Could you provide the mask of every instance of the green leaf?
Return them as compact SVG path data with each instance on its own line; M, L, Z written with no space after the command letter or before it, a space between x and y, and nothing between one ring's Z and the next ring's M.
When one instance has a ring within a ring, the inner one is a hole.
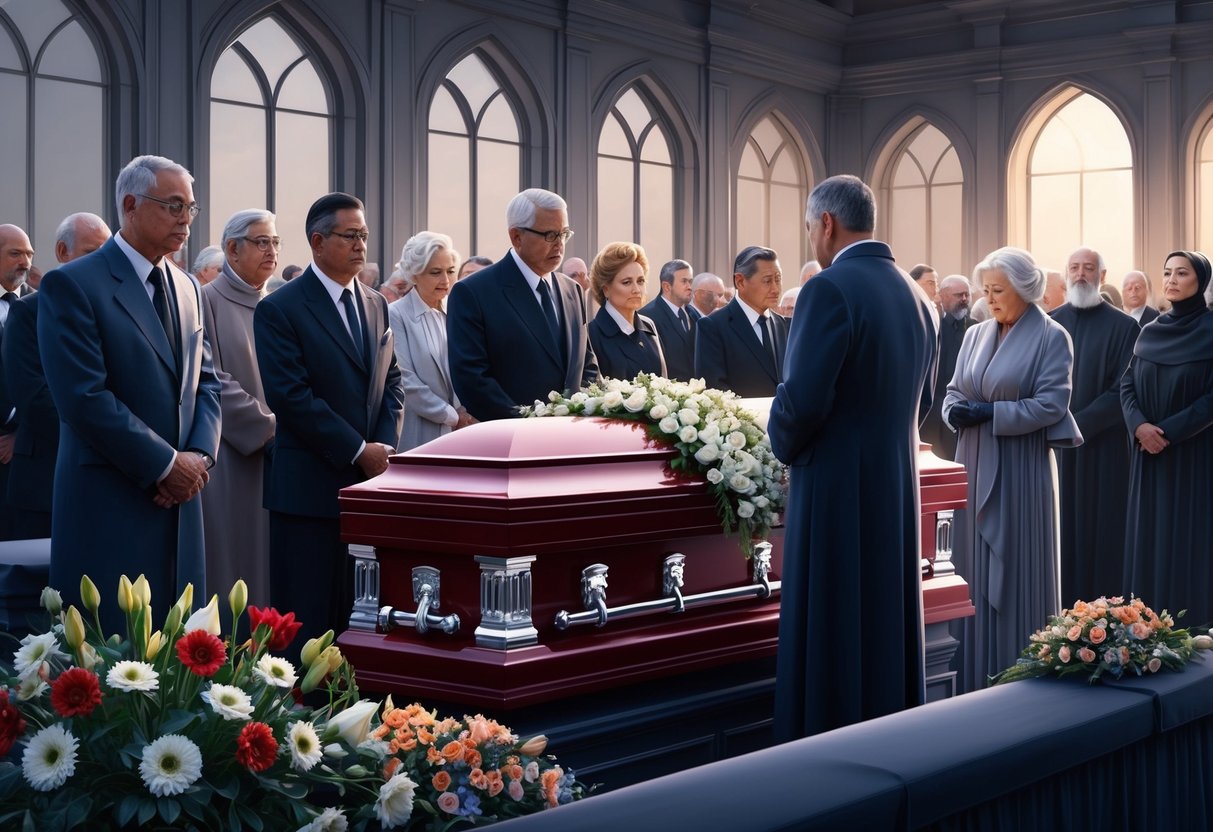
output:
M182 808L180 804L175 800L163 797L157 800L157 806L159 814L166 822L170 824L174 823L181 814Z
M242 820L255 832L261 832L264 825L258 813L243 804L234 804Z
M122 799L114 811L115 819L119 826L128 826L135 817L139 807L140 799L138 795L133 794L129 794Z
M182 710L173 710L168 713L166 718L162 721L160 730L161 734L179 733L186 727L201 717L199 713Z
M237 809L237 803L230 803L228 811L228 828L229 832L240 832L243 828Z
M213 785L214 790L221 796L230 800L234 800L237 796L239 792L239 782L236 777L228 776L221 780L217 780Z
M141 826L146 826L157 813L157 809L156 802L149 798L142 798L139 800L138 815L138 821Z

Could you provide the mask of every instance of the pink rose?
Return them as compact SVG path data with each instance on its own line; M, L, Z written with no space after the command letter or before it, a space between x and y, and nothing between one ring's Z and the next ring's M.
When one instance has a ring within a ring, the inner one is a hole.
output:
M1082 661L1086 663L1094 662L1097 658L1095 652L1089 648L1084 647L1079 650L1079 656Z
M1126 665L1130 663L1130 654L1128 648L1122 645L1119 649L1119 661L1122 666Z
M1076 641L1082 636L1082 627L1079 625L1074 625L1069 630L1066 637L1071 641Z
M1149 672L1154 673L1158 672L1161 667L1161 660L1157 657L1152 657L1147 664L1147 668Z
M1058 654L1059 658L1062 663L1068 663L1071 658L1071 651L1068 645L1064 645L1059 648Z
M457 794L453 792L444 792L439 797L437 801L438 806L442 811L453 815L458 811L460 804L459 798Z
M1105 641L1107 634L1105 628L1096 626L1089 631L1089 639L1092 644L1098 645Z
M1147 638L1150 634L1150 629L1149 625L1141 621L1137 621L1130 626L1129 629L1131 635L1134 639L1143 640Z
M524 795L524 790L519 780L511 780L507 788L508 795L515 801L520 801Z

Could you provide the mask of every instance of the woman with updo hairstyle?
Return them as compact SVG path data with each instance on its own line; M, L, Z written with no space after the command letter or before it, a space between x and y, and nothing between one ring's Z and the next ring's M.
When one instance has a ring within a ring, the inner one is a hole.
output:
M984 688L989 677L1014 664L1030 635L1061 609L1056 468L1052 447L1077 447L1083 439L1069 410L1073 353L1069 334L1038 307L1047 279L1027 251L1006 246L991 253L975 268L972 284L982 286L992 318L967 329L942 408L943 421L958 432L957 458L968 472L967 509L955 513L954 562L958 573L969 581L977 614L966 626L960 677L967 691Z
M640 372L666 376L666 366L654 322L637 311L647 302L645 289L648 263L643 247L629 242L617 242L606 245L594 259L590 269L591 291L601 307L588 325L589 338L603 377L631 380Z
M450 376L446 332L446 300L455 281L459 256L449 235L423 230L410 238L402 249L399 266L411 290L389 305L389 321L393 334L397 360L402 374L405 392L405 411L399 451L405 451L476 421L463 407L455 394Z
M1126 525L1126 575L1124 594L1135 593L1156 611L1187 612L1183 624L1208 626L1213 615L1213 429L1213 315L1206 306L1204 294L1211 280L1210 260L1199 251L1173 251L1164 262L1162 292L1172 308L1142 329L1121 386L1122 410L1132 443Z

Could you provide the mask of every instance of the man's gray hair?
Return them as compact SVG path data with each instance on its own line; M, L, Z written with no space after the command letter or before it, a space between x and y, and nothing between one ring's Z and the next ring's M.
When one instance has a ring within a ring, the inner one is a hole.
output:
M154 187L159 173L166 170L184 174L192 184L194 180L189 171L181 165L164 157L152 155L143 155L131 160L119 173L115 186L115 200L121 227L124 220L123 200L126 195L136 196L136 205L143 199L142 195Z
M244 209L233 214L228 220L222 232L221 243L222 248L226 250L227 244L230 240L241 240L247 236L250 227L254 224L260 222L276 222L276 215L265 209Z
M1088 246L1082 246L1072 252L1069 259L1073 259L1074 255L1081 251L1090 251L1096 256L1098 269L1101 273L1106 272L1106 263L1102 253ZM1067 262L1067 273L1068 271L1068 260Z
M567 204L561 196L553 192L538 188L532 188L523 191L515 196L507 206L507 227L511 229L533 226L538 209L567 211Z
M723 287L723 281L719 276L709 272L703 272L694 277L692 285L693 290L698 290L702 289L713 281L720 282Z
M418 233L407 240L402 249L399 264L402 275L411 286L415 281L414 277L424 271L435 254L441 250L450 251L454 256L456 264L461 259L453 246L453 240L448 235L427 230Z
M74 249L77 231L81 228L91 227L97 229L105 228L108 232L108 226L102 218L90 212L76 212L66 217L58 226L55 233L55 243L63 243L69 252Z
M752 277L758 269L758 261L774 262L778 259L777 253L772 249L761 246L748 246L739 253L735 259L734 266L734 274L739 274L746 278Z
M196 274L203 269L212 266L222 266L226 259L222 249L217 246L212 245L202 249L197 256L193 264L192 272Z
M676 273L683 270L692 270L692 266L687 261L679 259L675 259L665 263L661 268L659 275L659 282L662 284L672 285Z
M972 291L972 286L968 277L960 274L951 274L939 281L937 288L939 292L947 289L956 284L962 284L966 290Z
M979 286L982 282L982 275L988 270L998 270L1003 272L1020 298L1029 303L1035 303L1042 299L1046 285L1046 272L1036 265L1030 253L1023 249L1007 246L993 251L975 267L973 274L973 282Z
M808 199L806 221L818 220L825 213L830 213L843 229L854 232L872 232L875 226L876 206L874 195L870 187L860 179L852 175L837 175L824 180L813 189Z

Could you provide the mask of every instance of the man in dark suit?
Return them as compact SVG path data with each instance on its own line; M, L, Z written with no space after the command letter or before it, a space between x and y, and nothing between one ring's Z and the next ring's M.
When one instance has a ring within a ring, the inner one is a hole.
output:
M698 322L694 362L694 377L705 379L709 388L731 390L743 397L769 397L774 395L776 385L782 376L784 356L788 340L788 320L772 311L778 308L782 292L782 275L776 253L772 249L751 245L737 255L734 266L735 297L726 306Z
M798 297L784 377L771 408L768 426L773 451L790 467L791 484L784 546L775 710L776 740L787 741L921 704L924 697L923 630L920 589L917 423L930 406L932 368L937 340L935 312L896 264L887 244L872 240L876 203L870 188L854 176L835 176L820 182L810 195L806 220L813 250L825 269L806 284ZM820 635L841 620L880 623L881 638L869 640L865 649L834 656L828 673L820 673Z
M37 338L37 313L41 294L35 292L11 304L1 347L5 395L16 410L16 430L7 491L7 504L12 508L13 539L48 538L51 534L53 484L59 441L59 418L44 374ZM62 221L56 232L55 255L59 263L68 263L101 248L111 236L110 229L100 217L90 212L74 213Z
M219 381L214 375L202 327L198 285L167 257L185 244L198 207L193 198L192 177L185 168L161 156L139 156L120 172L115 187L121 230L96 251L46 274L39 297L38 340L47 380L61 423L52 519L51 584L73 594L82 573L88 573L103 592L113 592L120 574L145 575L162 610L191 581L200 597L205 597L203 528L200 492L207 482L220 439ZM102 618L106 628L116 625L116 613Z
M1149 304L1151 294L1147 276L1142 271L1134 270L1126 273L1122 281L1123 309L1128 314L1142 327L1150 323L1159 316L1158 310Z
M513 197L506 211L512 248L499 261L454 284L449 297L447 311L448 346L451 376L455 392L469 413L481 421L518 416L517 407L546 399L549 391L575 391L598 379L598 366L588 338L584 292L576 282L556 272L563 259L565 243L571 237L565 201L555 193L533 187Z
M683 260L675 259L663 265L660 272L659 296L641 309L640 313L653 321L656 326L666 364L667 377L685 382L694 376L694 351L696 322L703 316L691 304L692 294L693 270L690 264Z
M12 305L16 303L27 285L27 280L32 267L33 247L25 231L15 225L5 224L0 226L0 339L6 329ZM14 539L15 514L5 497L18 424L11 395L5 388L0 377L0 540Z
M955 459L957 438L955 433L942 422L941 409L944 396L955 369L956 360L966 331L974 322L969 313L971 291L968 277L953 274L945 278L938 284L937 297L941 311L938 366L931 409L921 427L921 439L931 445L933 454L949 461Z
M275 583L270 589L272 604L282 612L293 611L302 625L303 639L346 626L352 603L352 566L340 535L338 491L383 473L399 439L403 419L404 385L397 365L385 298L356 279L366 261L368 232L362 202L349 194L331 193L317 200L308 211L305 227L314 260L302 274L259 302L254 312L254 340L266 403L278 420L265 489L265 507L270 511L270 567Z

